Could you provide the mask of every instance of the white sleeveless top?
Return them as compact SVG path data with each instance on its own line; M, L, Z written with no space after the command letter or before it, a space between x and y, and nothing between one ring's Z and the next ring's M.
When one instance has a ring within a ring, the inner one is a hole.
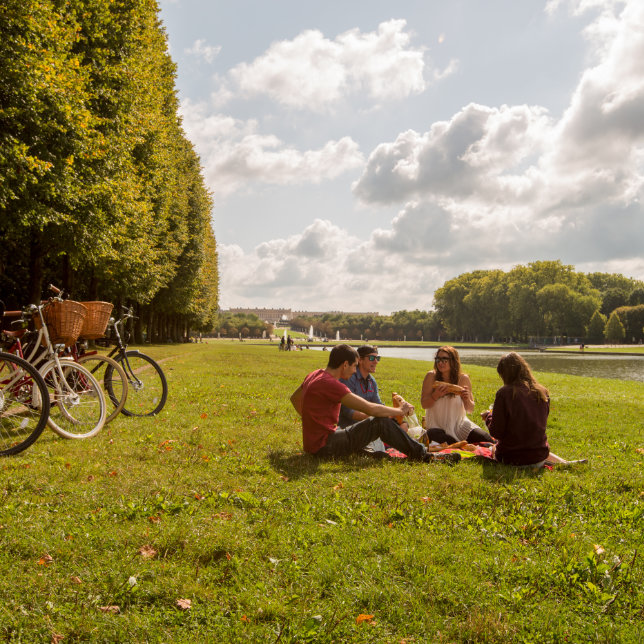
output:
M437 400L431 409L425 409L426 416L425 427L429 429L434 428L439 428L454 437L459 441L466 440L470 432L474 429L480 429L474 422L467 418L463 402L460 396L454 395L445 395Z

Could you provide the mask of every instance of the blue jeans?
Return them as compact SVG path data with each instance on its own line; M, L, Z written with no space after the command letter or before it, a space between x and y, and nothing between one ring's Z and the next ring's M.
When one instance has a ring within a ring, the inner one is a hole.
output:
M407 455L410 460L422 460L426 457L427 451L423 445L409 436L393 419L370 417L347 427L343 429L338 429L328 437L326 445L315 454L322 457L341 456L346 456L350 454L359 452L370 443L378 438L395 449Z

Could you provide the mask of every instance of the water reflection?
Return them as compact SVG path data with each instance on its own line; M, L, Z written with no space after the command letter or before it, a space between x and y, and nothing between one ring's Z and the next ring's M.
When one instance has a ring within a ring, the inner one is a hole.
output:
M587 353L581 354L562 354L533 351L520 351L521 355L526 359L535 371L550 372L589 377L599 377L644 382L644 357L613 355L609 356ZM462 363L496 368L499 358L508 351L499 350L459 349L459 353ZM379 347L380 356L411 359L432 362L437 348Z

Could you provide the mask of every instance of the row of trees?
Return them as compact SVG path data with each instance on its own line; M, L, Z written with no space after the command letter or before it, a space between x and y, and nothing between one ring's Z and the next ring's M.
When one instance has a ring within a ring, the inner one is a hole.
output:
M155 0L4 0L0 6L0 293L11 308L40 300L44 285L51 281L64 288L76 299L98 299L135 306L151 340L179 339L191 328L212 329L218 306L217 249L210 222L212 200L203 182L199 158L182 130L175 87L175 67L170 57Z
M403 310L388 316L372 315L368 314L352 315L339 313L329 314L314 318L301 316L294 318L291 322L291 327L307 334L312 324L315 336L322 337L335 338L338 332L342 338L347 338L369 340L422 340L437 339L446 335L439 318L435 312L417 310L411 311Z
M452 336L461 336L467 339L511 338L527 341L530 336L562 336L584 338L588 333L591 320L596 313L604 317L595 319L593 334L597 337L598 319L607 323L605 311L616 314L626 329L625 340L639 342L643 336L642 324L636 325L637 314L629 312L644 303L644 283L620 275L599 273L586 274L575 271L573 266L564 265L558 261L544 261L516 267L507 272L499 270L479 271L463 274L445 283L435 294L434 303L436 311L447 332ZM632 306L613 308L609 303L618 284Z
M312 324L316 336L335 337L338 331L343 338L370 340L417 340L448 341L461 340L471 341L510 340L529 342L530 337L555 336L582 339L591 342L638 342L644 338L644 283L617 274L599 273L584 274L558 261L543 261L518 266L507 272L499 270L482 270L463 274L447 282L435 292L433 311L399 311L390 316L327 314L317 318L299 316L291 321L293 327L306 333Z
M221 314L216 325L216 330L222 337L237 338L240 334L244 338L250 337L255 338L263 337L264 333L268 336L273 330L272 325L268 324L261 320L258 316L253 314L236 313L234 314Z

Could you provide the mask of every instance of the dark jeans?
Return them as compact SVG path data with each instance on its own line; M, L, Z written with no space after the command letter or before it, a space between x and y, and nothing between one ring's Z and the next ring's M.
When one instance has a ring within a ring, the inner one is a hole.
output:
M452 444L460 441L440 428L431 428L425 432L430 442L433 441L440 443L447 442L445 443ZM492 438L488 433L481 429L472 429L466 439L468 443L489 442L494 442Z
M379 438L386 444L407 455L410 460L423 460L427 452L424 446L412 438L400 428L396 421L390 418L382 418L370 417L343 429L338 429L328 437L326 445L315 454L322 457L339 456L346 456L350 454L359 452L375 439Z

